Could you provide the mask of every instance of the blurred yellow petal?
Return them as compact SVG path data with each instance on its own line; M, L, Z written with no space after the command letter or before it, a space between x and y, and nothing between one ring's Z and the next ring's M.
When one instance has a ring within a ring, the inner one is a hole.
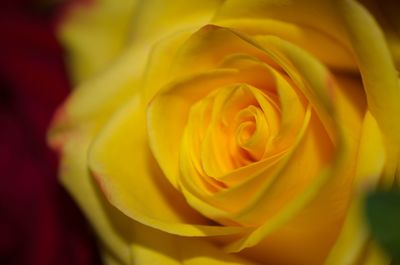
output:
M336 70L345 71L351 71L356 72L358 69L350 50L327 34L312 27L297 24L268 18L259 18L248 17L242 18L218 19L212 22L218 25L232 29L256 38L262 36L273 35L301 47L311 53L323 63L329 67L331 67Z
M129 33L131 29L132 18L138 5L138 0L126 0L122 3L111 0L94 0L92 1L76 1L69 6L62 18L58 35L63 43L67 48L70 72L71 72L75 84L92 76L100 70L107 68L108 64L118 55L126 45L129 38Z
M77 3L71 6L61 22L59 33L61 40L67 48L69 53L70 67L75 83L79 82L95 75L105 69L126 49L140 51L147 56L151 48L157 41L166 37L175 32L201 26L208 22L220 5L221 0L191 1L178 0L170 1L150 0L142 1L130 0L122 2L116 2L112 0L94 0L86 5Z
M237 0L226 0L214 18L216 22L225 20L250 19L258 19L262 20L269 19L273 19L285 23L289 23L294 25L298 25L302 29L314 31L323 38L327 38L331 42L346 49L349 48L348 42L343 34L342 30L337 24L337 15L335 12L335 1L323 0L306 0L298 1L276 0L249 0L245 1ZM325 49L325 46L321 46L321 49Z
M386 168L382 180L385 185L392 185L400 151L400 89L396 71L386 43L383 34L374 20L364 7L353 1L347 0L341 0L337 6L337 11L342 21L343 25L346 29L358 62L368 100L369 109L380 127L384 136L384 141L387 149Z
M54 116L50 133L64 131L78 127L83 124L88 125L90 124L99 130L104 124L119 107L131 99L132 95L140 88L141 78L141 74L143 66L137 66L144 63L146 58L134 51L130 51L118 60L107 70L97 77L89 79L83 82L74 90L73 90L68 98L58 110Z
M352 201L344 225L337 241L331 251L325 263L326 265L347 264L354 264L359 258L368 239L368 233L364 219L364 215L361 202L362 198L362 192L369 188L373 188L378 183L382 173L385 161L385 152L382 134L375 119L368 111L364 119L358 155L356 173L353 186L355 187L352 193Z
M60 176L63 184L71 194L81 208L93 227L100 239L102 244L118 262L126 265L129 261L129 243L132 235L129 227L119 227L125 223L129 223L126 217L111 207L107 201L103 198L103 194L97 189L97 185L93 181L87 167L87 150L92 137L92 132L85 129L74 132L74 136L64 144L62 151L63 156L60 167ZM125 229L125 233L120 233L120 229Z
M359 0L373 15L379 24L383 31L387 42L398 70L400 69L400 20L398 15L400 12L400 7L396 0Z
M153 45L156 41L166 37L172 33L191 28L198 28L209 22L223 1L221 0L194 0L190 1L182 0L172 0L168 1L156 0L147 0L141 2L132 20L131 38L134 45L138 45L139 44L149 46Z

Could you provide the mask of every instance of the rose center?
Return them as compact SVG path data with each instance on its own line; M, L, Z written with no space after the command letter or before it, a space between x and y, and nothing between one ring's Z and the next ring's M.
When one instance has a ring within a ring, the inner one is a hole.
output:
M182 146L185 157L202 177L220 188L225 188L224 183L219 183L223 176L237 169L263 159L269 144L274 138L278 132L280 124L280 114L277 101L273 100L276 96L246 84L237 84L221 88L213 92L192 106L185 131Z

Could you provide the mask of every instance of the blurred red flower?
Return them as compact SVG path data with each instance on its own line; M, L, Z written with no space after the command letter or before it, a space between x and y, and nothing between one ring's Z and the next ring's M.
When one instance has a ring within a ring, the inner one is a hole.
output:
M69 91L69 84L63 62L63 52L54 35L53 25L55 5L50 5L49 1L15 0L2 0L0 4L0 162L0 264L20 265L88 265L100 263L91 231L78 209L59 184L57 178L57 158L47 147L45 138L47 127L53 112Z

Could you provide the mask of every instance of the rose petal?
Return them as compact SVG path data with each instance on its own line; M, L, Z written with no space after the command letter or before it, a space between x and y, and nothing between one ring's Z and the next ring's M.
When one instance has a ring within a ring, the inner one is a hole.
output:
M384 139L387 150L387 160L382 180L385 185L391 185L394 180L395 172L398 166L398 159L400 151L400 135L398 132L400 129L400 88L396 70L383 35L378 26L369 13L362 6L355 2L351 1L340 1L337 10L341 22L346 29L358 61L368 101L369 109L376 119L384 135Z
M400 69L400 37L399 33L400 27L400 21L397 14L400 13L400 7L396 1L390 0L361 0L360 3L367 8L372 14L379 24L383 31L385 36L393 58L396 64L397 69Z
M99 130L115 111L120 106L129 100L138 88L141 81L141 71L140 67L136 67L140 61L144 64L145 60L141 54L134 51L126 54L122 57L109 69L96 78L89 79L82 83L72 92L67 100L57 111L53 118L52 125L49 134L50 143L64 141L67 139L57 139L55 138L65 136L69 130L73 130L83 124L86 126L90 125Z
M149 0L145 2L141 2L133 20L131 33L132 43L139 43L148 46L152 46L155 42L168 36L172 33L191 28L200 27L209 22L212 17L223 1L221 0L194 0L190 1L182 0L172 0L167 2L160 0Z
M295 24L268 18L246 18L217 19L214 21L217 25L233 29L246 34L255 38L263 36L273 35L292 43L310 52L324 64L336 70L357 72L358 70L356 63L349 49L331 36L324 32L309 26Z
M147 57L149 51L155 42L177 31L202 25L208 22L214 14L221 2L217 0L203 1L192 1L176 0L167 2L156 0L148 0L144 2L132 0L127 1L122 5L112 0L93 0L93 2L86 5L74 5L66 13L61 25L60 34L62 40L70 52L70 63L72 72L76 82L84 80L103 69L128 47L132 50L139 50ZM137 63L131 65L146 65L143 63Z
M176 187L178 187L179 167L179 148L189 109L194 102L216 88L220 86L234 82L238 71L234 69L220 69L200 75L196 75L182 80L178 83L170 85L166 90L156 96L149 106L147 123L148 129L150 146L154 155L167 178Z
M104 69L122 50L128 41L131 28L131 19L138 6L138 1L134 0L125 1L123 5L118 4L114 1L104 0L94 0L87 3L80 3L84 1L77 1L71 4L67 9L61 21L59 32L59 36L61 40L68 49L69 55L69 67L73 77L74 82L78 83L92 76L97 72Z
M225 227L211 225L207 219L200 215L189 206L179 192L173 188L159 169L152 156L148 147L145 123L145 109L141 102L136 98L114 115L92 144L89 156L89 166L110 202L127 215L135 220L152 227L176 234L194 236L205 236L231 234L241 232L241 228Z
M115 228L115 224L122 224L126 222L126 217L112 209L97 188L91 177L87 168L87 150L92 137L91 132L82 130L78 132L63 146L63 156L60 167L60 175L62 183L72 195L80 206L98 235L102 243L113 256L117 257L122 263L127 264L129 261L129 255L128 246L131 234L129 228L124 234L120 234Z
M236 0L226 0L214 18L214 21L245 19L273 19L282 22L297 25L301 28L314 30L323 36L330 38L330 42L334 41L346 49L350 48L349 44L346 38L343 34L341 27L337 23L337 15L335 12L335 2L327 0L306 0L298 1L276 0L250 0L246 1Z
M361 197L362 188L373 187L377 185L383 169L385 160L385 152L382 134L375 119L370 112L367 112L363 124L362 134L360 138L359 157L358 156L356 176L354 181L355 193L341 233L327 260L326 265L344 264L356 262L363 254L363 249L368 238L367 230L365 226L364 215L362 212Z
M201 265L205 264L216 265L256 265L251 262L234 255L223 252L219 247L208 240L194 237L181 237L165 233L161 231L150 228L140 224L137 224L135 228L135 242L133 242L131 248L132 264L151 264L174 265L182 264L189 265Z

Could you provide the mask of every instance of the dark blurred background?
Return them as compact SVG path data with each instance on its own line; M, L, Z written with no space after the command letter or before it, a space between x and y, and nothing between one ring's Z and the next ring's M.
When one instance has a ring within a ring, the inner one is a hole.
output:
M68 94L70 86L63 59L65 55L55 36L56 20L69 1L41 0L0 0L0 7L0 212L0 265L7 265L83 265L100 264L93 233L76 205L57 181L57 156L47 148L45 137L47 128L53 112Z

